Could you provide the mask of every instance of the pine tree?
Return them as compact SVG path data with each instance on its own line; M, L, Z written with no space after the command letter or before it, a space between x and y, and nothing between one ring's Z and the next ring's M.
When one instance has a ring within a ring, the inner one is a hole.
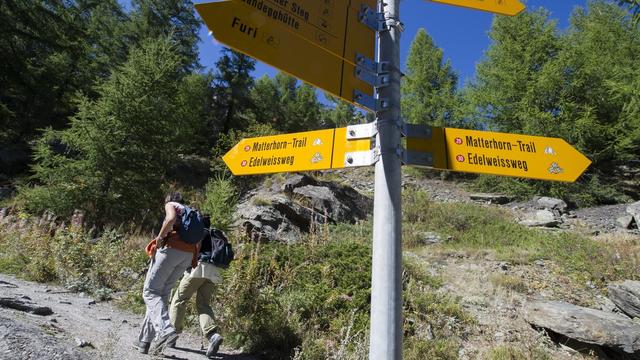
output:
M161 186L166 173L176 156L180 143L177 129L181 128L183 137L189 137L182 114L189 111L176 95L181 93L190 80L183 80L181 56L173 46L171 40L165 38L157 40L148 40L139 48L133 49L126 63L113 72L111 76L97 87L98 99L94 100L82 95L77 100L79 112L71 118L70 128L60 131L48 130L38 144L36 151L36 163L33 167L34 176L42 185L31 189L23 188L19 193L26 198L29 209L34 212L49 210L66 217L76 208L86 209L90 219L99 224L118 224L123 221L140 219L146 210L158 202L161 197Z
M417 124L426 124L434 126L444 126L452 122L455 106L457 76L454 72L449 61L443 62L443 52L435 44L425 30L421 28L417 33L411 45L406 66L406 73L402 81L402 114L407 122Z
M246 114L252 106L251 99L249 94L254 82L251 72L255 69L255 60L247 56L229 49L225 48L222 51L222 55L216 63L216 71L213 78L214 94L214 105L216 112L217 122L214 126L218 133L226 134L232 129L241 129L248 125Z
M172 38L181 57L182 68L185 73L191 72L199 67L198 60L198 33L201 23L195 14L195 8L191 0L132 0L132 7L129 36L134 44L138 44L148 39L153 39L164 36L168 36Z

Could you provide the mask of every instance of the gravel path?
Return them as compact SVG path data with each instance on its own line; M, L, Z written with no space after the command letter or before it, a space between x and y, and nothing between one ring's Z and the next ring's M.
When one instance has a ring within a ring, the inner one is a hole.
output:
M2 297L29 298L35 305L51 307L53 314L48 316L40 316L0 307L0 359L108 359L145 360L153 357L139 353L131 346L136 337L142 318L117 308L108 302L96 303L91 299L71 293L60 287L23 281L4 274L0 274L0 290ZM185 333L178 340L176 349L165 349L164 358L191 360L196 359L202 360L207 358L201 348L201 337ZM236 360L259 360L258 356L246 355L223 346L217 359Z

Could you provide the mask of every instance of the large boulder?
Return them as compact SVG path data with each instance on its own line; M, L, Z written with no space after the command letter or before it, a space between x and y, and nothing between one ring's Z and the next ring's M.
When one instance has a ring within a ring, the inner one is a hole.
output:
M522 225L530 227L556 227L563 221L555 213L549 210L538 210L534 213L527 215L527 218L519 222Z
M547 209L552 211L555 210L561 213L565 213L567 209L567 204L563 200L555 198L549 197L540 197L536 202L539 207L543 209Z
M537 301L525 306L525 318L533 327L545 329L579 343L594 345L604 348L607 352L617 354L617 358L640 359L640 325L625 316L604 311L586 308L566 303L551 301Z
M364 220L371 213L373 205L372 200L346 185L341 185L327 181L320 181L305 175L296 174L287 176L282 186L264 186L251 192L241 200L237 208L235 224L243 229L250 238L255 241L279 241L287 243L296 242L303 234L314 231L319 225L327 223L354 223L360 220Z
M640 227L640 200L636 202L628 205L626 209L626 212L633 217L637 226Z
M640 282L638 281L624 280L626 281L613 283L608 285L609 298L613 301L620 310L631 317L640 317Z

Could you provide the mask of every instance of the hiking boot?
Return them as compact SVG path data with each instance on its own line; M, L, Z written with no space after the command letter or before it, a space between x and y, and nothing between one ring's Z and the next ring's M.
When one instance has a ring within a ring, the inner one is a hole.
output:
M178 337L178 334L174 331L160 337L155 341L153 349L151 350L151 354L154 355L160 355L168 345L168 344L173 343L174 345Z
M133 347L136 348L140 353L144 354L146 354L149 352L150 344L149 342L137 341L139 340L135 341L134 340Z
M172 348L172 349L176 347L177 337L171 341L168 341L166 347L171 348Z
M206 352L206 356L210 358L217 354L218 351L220 346L223 341L223 337L220 334L216 333L211 336L209 343L209 345Z

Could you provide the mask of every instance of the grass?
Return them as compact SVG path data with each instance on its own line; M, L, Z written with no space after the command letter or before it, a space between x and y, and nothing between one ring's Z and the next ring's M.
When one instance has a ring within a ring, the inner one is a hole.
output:
M517 224L506 210L494 207L471 204L431 203L424 192L419 190L405 191L404 212L405 222L413 233L428 231L437 233L450 240L440 245L444 250L465 252L476 251L490 251L497 260L507 261L517 264L529 264L538 259L551 260L560 266L562 272L581 282L591 281L602 286L611 281L626 279L636 280L640 278L638 267L640 263L640 244L631 241L606 244L577 234L566 232L551 233L543 230L530 229ZM409 235L406 244L410 247L420 247L419 242L412 241Z
M551 360L554 358L552 356L542 349L537 347L531 348L527 348L517 347L509 345L502 345L491 349L491 350L486 357L486 360L527 360L531 359L542 360Z
M523 279L521 277L503 274L492 274L489 279L491 283L495 286L518 292L522 293L526 293L528 289L527 282Z

